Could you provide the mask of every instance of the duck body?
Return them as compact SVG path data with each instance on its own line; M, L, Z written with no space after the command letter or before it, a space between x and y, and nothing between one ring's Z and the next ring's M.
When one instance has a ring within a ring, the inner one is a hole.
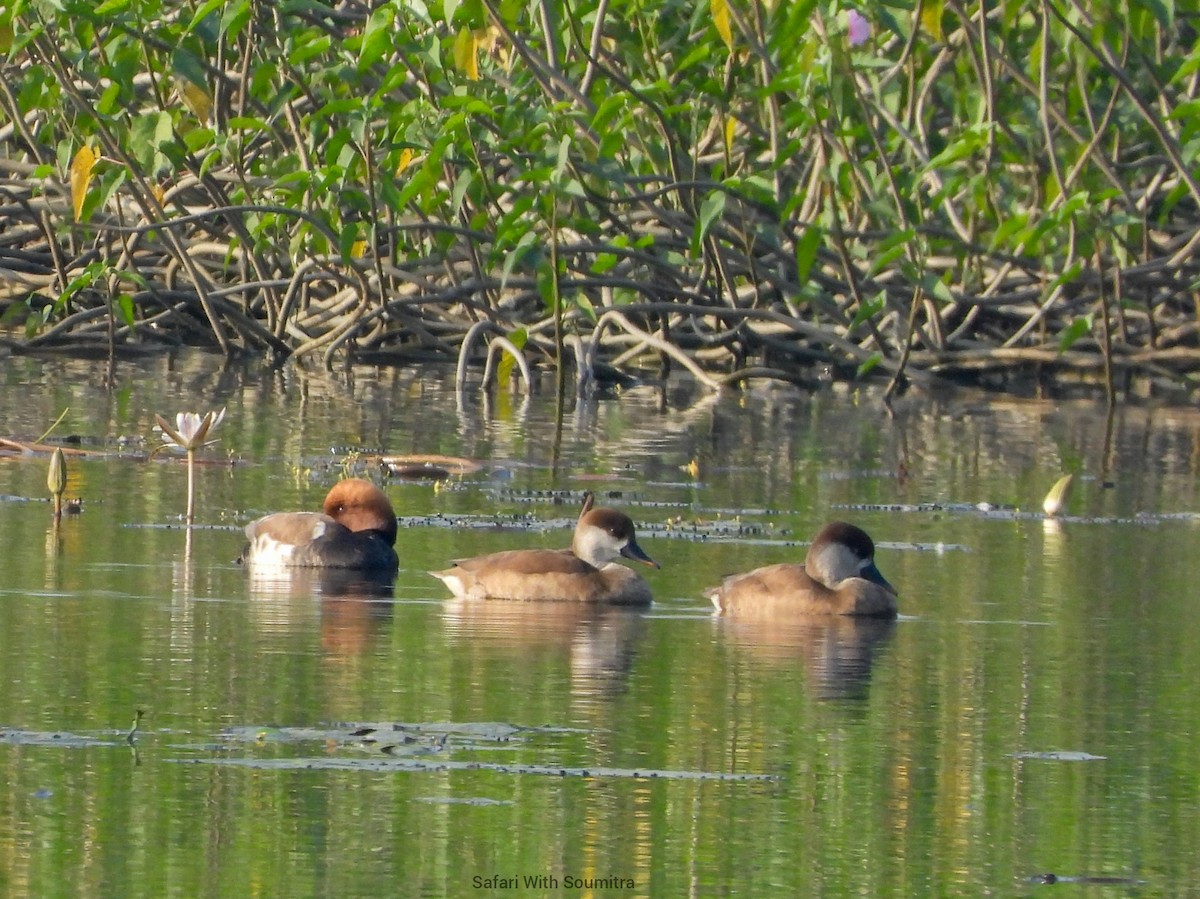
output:
M456 597L462 599L502 599L524 601L548 600L623 605L649 605L652 600L650 588L634 571L616 562L619 557L633 559L655 567L660 567L637 545L632 520L624 514L608 508L592 508L590 492L586 497L570 550L533 549L504 551L467 559L456 560L451 568L430 573L444 582Z
M837 615L892 618L897 615L896 591L874 564L874 541L860 528L844 522L834 522L822 529L809 548L805 563L783 563L766 566L726 578L721 585L706 592L721 614Z
M258 568L331 568L371 572L395 572L398 568L398 558L394 548L397 531L397 520L390 502L377 486L364 479L352 478L337 482L325 498L322 512L283 512L261 517L246 526L247 543L241 560Z

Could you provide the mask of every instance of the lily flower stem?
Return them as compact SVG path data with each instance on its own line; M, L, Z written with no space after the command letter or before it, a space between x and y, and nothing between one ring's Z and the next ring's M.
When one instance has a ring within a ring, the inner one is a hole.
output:
M187 450L187 465L188 469L187 490L187 499L186 522L190 528L194 520L194 470L195 450L189 447Z

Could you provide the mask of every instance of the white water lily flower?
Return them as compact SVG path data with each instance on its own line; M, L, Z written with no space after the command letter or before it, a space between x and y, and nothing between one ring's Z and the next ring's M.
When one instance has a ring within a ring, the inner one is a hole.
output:
M194 450L202 446L210 445L216 441L205 442L205 438L219 426L225 415L226 409L222 408L219 412L207 412L203 416L195 412L181 412L176 414L176 425L173 429L162 416L155 415L157 422L162 431L163 442L168 445L187 450Z
M195 453L197 449L215 443L215 440L205 441L210 434L215 431L224 418L226 409L222 408L219 412L208 412L203 415L193 412L185 412L177 413L175 427L171 426L162 416L156 414L155 418L162 431L164 446L183 449L187 453L188 467L188 489L186 521L189 526L194 522L194 469Z

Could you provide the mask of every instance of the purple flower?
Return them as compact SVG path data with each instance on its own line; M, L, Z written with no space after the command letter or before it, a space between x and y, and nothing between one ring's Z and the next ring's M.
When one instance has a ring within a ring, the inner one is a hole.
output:
M866 18L856 10L849 10L847 14L849 43L853 47L858 46L867 41L870 35L870 25Z

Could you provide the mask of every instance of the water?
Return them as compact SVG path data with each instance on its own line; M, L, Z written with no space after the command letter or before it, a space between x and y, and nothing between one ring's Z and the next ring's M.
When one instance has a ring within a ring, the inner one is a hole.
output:
M890 418L872 393L834 387L817 396L767 389L717 399L684 383L629 392L569 411L559 431L549 398L454 396L451 371L224 369L203 355L116 366L6 359L0 372L0 436L32 441L69 407L57 431L108 455L70 459L70 495L83 497L84 511L53 526L45 497L46 456L0 455L0 894L7 896L742 895L1034 895L1053 888L1081 895L1183 896L1198 892L1200 665L1197 655L1197 412L1126 406L1109 426L1095 403L1048 404L972 394L903 398ZM376 475L378 452L464 456L483 463L479 472L441 482L387 482L401 518L401 570L390 597L353 584L252 582L236 563L244 522L271 509L314 508L342 472ZM452 601L428 573L457 556L517 546L565 545L582 489L630 512L661 571L646 571L657 601L649 612ZM876 537L880 569L901 590L897 623L714 621L701 592L727 573L804 555L804 542L830 517L849 517ZM183 529L185 467L154 447L153 415L223 407L229 412L199 474L198 529ZM1066 522L1048 524L1038 514L1042 497L1064 469L1080 472ZM1046 886L1031 879L1050 872L1060 878L1112 878ZM125 736L139 707L147 711L132 746Z

